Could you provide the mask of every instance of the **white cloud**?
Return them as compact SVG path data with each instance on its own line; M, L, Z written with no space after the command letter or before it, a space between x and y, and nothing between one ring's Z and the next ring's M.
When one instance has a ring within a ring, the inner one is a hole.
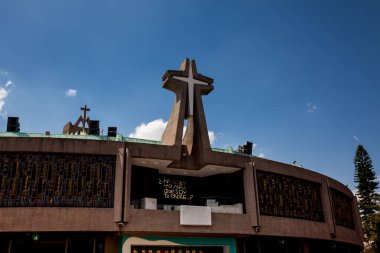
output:
M73 89L67 89L65 93L67 97L75 97L77 94L77 90Z
M6 99L9 94L11 88L13 84L11 80L8 80L4 85L0 87L0 113L2 116L6 116L7 113L3 111L3 108L6 102Z
M164 122L163 119L156 119L146 124L142 123L138 126L135 129L130 135L129 133L129 137L134 138L153 140L155 140L160 141L161 139L162 134L165 129L167 122Z
M127 137L134 138L145 139L152 140L161 141L161 138L164 131L166 127L168 122L167 121L163 121L163 119L156 119L148 123L142 123L138 126L135 128L134 132L130 133ZM212 131L208 131L209 139L210 139L210 143L213 144L216 139L216 134ZM185 126L183 131L185 134L186 128L186 127Z
M210 144L213 144L216 139L216 136L214 132L212 131L208 131L209 138L210 142Z
M262 158L266 158L265 154L261 151L263 151L263 148L261 147L259 148L258 149L258 154L255 156ZM257 147L257 144L255 143L253 143L252 152L253 154L256 149Z
M359 141L360 141L359 136L358 138L355 134L353 137L354 140Z
M257 156L261 158L265 158L266 157L264 153L260 152Z
M310 113L315 113L318 109L319 108L315 105L313 105L310 101L307 105L307 112Z
M5 83L4 87L6 88L12 85L14 83L10 80L9 80Z

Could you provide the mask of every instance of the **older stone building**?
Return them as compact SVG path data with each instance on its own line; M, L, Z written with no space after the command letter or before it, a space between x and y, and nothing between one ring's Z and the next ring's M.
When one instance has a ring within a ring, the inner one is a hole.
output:
M31 134L19 132L18 120L12 119L7 132L0 133L0 252L15 253L21 252L162 253L196 253L295 252L299 253L340 252L359 252L362 247L362 229L355 198L349 189L339 182L327 176L296 166L252 156L249 142L241 152L211 148L201 96L213 91L212 79L198 73L195 62L187 59L182 64L179 71L167 71L163 77L163 87L175 93L175 103L161 142L126 138L116 134L116 128L111 128L108 135L99 135L99 124L84 114L73 124L69 122L64 128L64 134ZM86 113L89 109L85 106L82 110ZM182 132L186 121L186 133Z

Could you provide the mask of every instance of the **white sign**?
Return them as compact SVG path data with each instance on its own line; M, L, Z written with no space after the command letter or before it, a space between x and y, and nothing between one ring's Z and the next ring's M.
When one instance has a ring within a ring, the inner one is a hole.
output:
M191 206L184 205L180 206L180 225L202 226L210 226L212 225L211 214L211 207L203 206Z

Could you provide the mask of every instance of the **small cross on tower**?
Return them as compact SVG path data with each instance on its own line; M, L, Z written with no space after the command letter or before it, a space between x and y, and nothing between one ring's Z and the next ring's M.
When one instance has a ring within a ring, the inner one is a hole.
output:
M85 107L81 107L82 112L83 110L82 125L82 131L84 134L85 130L85 126L87 118L86 115L87 112L90 111L90 108L87 107L87 105L83 106Z
M91 119L87 116L87 112L91 110L87 106L87 105L84 106L79 109L83 111L83 116L81 115L73 125L71 122L69 122L64 126L63 130L63 134L85 135L89 134L86 128L86 123L89 124L90 120ZM82 124L81 128L80 125L80 124Z

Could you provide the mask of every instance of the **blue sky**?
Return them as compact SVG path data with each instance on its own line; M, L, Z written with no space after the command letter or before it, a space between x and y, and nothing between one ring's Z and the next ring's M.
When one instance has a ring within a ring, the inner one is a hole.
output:
M90 117L99 120L102 128L117 126L120 133L127 136L135 132L135 128L145 123L140 130L157 131L169 117L174 97L173 93L161 88L161 77L167 69L176 69L185 57L196 59L199 72L214 79L214 91L203 99L209 129L214 135L213 147L237 146L249 140L257 144L253 154L287 163L296 162L304 167L330 176L353 188L354 154L358 143L363 144L371 156L376 172L380 171L380 4L378 0L355 1L344 0L304 1L215 1L211 0L135 1L20 0L10 1L0 1L0 131L6 131L6 116L19 116L22 132L42 132L49 130L54 133L61 133L65 122L75 121L80 114L79 108L85 104L91 108Z

